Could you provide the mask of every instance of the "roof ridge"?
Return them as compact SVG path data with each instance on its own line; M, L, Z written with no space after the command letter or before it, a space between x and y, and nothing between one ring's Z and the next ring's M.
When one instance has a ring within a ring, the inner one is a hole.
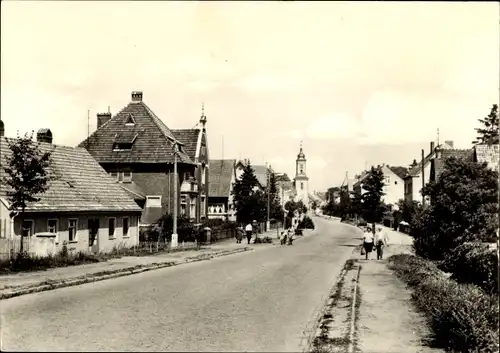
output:
M156 115L142 100L138 103L141 104L146 110L152 119L154 123L160 130L164 136L168 140L172 142L176 142L181 145L185 145L179 141L178 140L175 136L171 129L157 116ZM170 136L167 135L170 134ZM163 130L165 129L166 131Z

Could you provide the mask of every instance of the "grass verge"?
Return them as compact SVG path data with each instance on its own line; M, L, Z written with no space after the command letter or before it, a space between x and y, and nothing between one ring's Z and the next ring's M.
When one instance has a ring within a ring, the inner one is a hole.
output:
M434 334L432 341L433 345L449 351L462 352L480 352L491 353L499 351L499 300L497 295L490 295L477 286L469 284L460 284L448 277L431 262L416 256L405 254L400 254L389 257L389 267L405 282L413 289L412 298L417 308L425 314Z

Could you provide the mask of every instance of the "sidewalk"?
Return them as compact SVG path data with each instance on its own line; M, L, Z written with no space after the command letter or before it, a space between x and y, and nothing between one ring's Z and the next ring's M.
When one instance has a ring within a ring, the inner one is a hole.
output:
M389 240L389 247L384 248L384 260L376 261L376 252L371 253L371 260L366 260L359 254L354 254L361 266L358 283L359 297L359 312L357 316L357 328L355 336L357 340L357 347L360 352L382 353L395 352L442 352L442 351L425 346L424 342L430 333L423 316L414 309L411 300L411 293L406 287L404 283L397 278L387 266L387 258L398 253L411 253L412 238L405 234L386 228Z
M237 244L235 239L227 239L198 250L189 250L170 253L162 253L149 256L126 256L109 260L104 262L95 263L73 266L54 268L43 271L12 273L8 275L0 275L0 300L16 296L91 282L114 278L167 267L198 261L208 260L217 257L263 248L267 244ZM262 237L271 236L276 244L276 230L258 235Z

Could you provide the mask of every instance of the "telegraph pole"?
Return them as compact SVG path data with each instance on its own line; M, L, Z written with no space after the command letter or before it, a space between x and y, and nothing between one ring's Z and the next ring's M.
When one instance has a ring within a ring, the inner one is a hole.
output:
M171 242L171 248L176 248L178 245L177 222L177 210L178 187L177 182L178 184L177 171L177 151L178 153L177 147L178 149L177 141L174 141L174 195L174 199L173 222L173 232Z
M422 167L421 165L422 181L422 191L421 189L422 197L422 206L425 207L425 197L423 193L423 190L425 186L425 172L424 157L425 159L424 153L424 149L421 150Z
M267 169L267 174L268 178L267 183L267 214L266 231L268 231L270 227L270 166L268 166ZM266 161L266 165L267 167L267 163Z

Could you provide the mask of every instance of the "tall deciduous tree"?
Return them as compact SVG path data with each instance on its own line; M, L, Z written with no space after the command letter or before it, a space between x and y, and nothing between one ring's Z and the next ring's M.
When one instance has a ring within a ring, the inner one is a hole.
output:
M33 132L31 135L27 134L14 140L8 142L9 148L11 152L7 159L4 169L6 174L3 181L9 188L7 194L11 211L15 211L20 212L22 220L26 208L29 203L39 202L40 198L39 196L48 190L51 177L48 168L51 162L50 152L42 152L38 144L33 141ZM23 252L23 240L21 236L20 252Z
M267 215L267 197L258 188L259 183L249 162L244 168L243 172L240 179L236 181L232 192L234 199L237 221L243 223L249 223L255 220L260 222L265 220Z
M375 223L381 221L386 209L382 201L384 182L384 175L381 167L376 167L372 166L368 174L363 181L362 188L365 192L361 196L362 203L361 205L363 218L375 228Z
M472 144L494 143L498 143L499 135L499 113L497 104L493 104L493 105L490 111L490 114L483 119L478 119L482 126L482 127L474 129L477 131L478 135L476 139Z
M498 172L488 168L486 163L481 164L463 159L447 158L437 181L427 184L423 190L423 194L430 197L431 203L425 210L421 210L419 216L414 218L411 233L415 239L414 246L419 255L435 260L442 260L456 247L466 242L473 241L490 241L496 239L496 230L498 226Z
M270 199L270 218L277 220L282 220L283 216L283 208L281 204L280 203L280 199L278 193L278 189L277 185L276 176L273 172L272 174L271 172L269 185Z

